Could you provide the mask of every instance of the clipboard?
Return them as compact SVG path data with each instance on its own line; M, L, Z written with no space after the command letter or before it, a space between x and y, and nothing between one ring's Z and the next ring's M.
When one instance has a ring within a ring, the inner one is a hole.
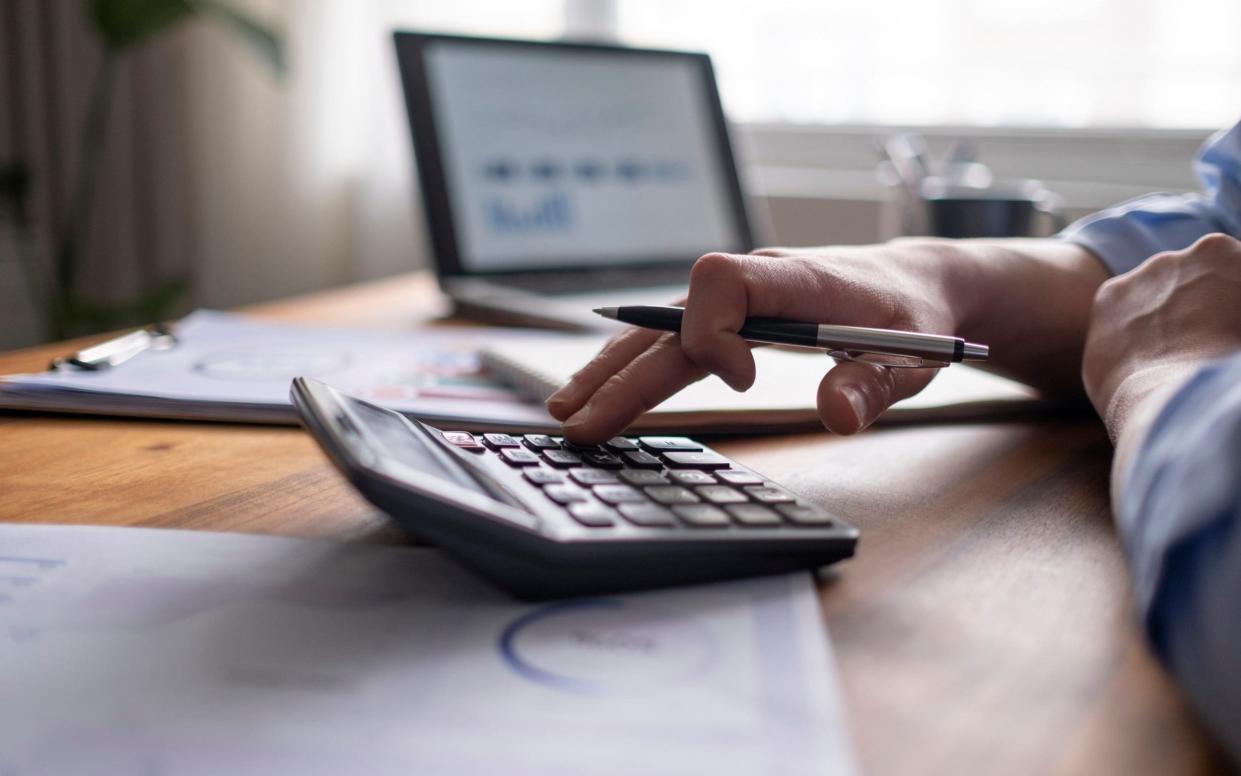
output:
M49 370L56 370L67 366L86 371L96 371L117 366L131 359L140 353L152 350L166 350L176 346L178 340L171 328L165 324L154 324L88 347L71 354L53 359L49 366Z

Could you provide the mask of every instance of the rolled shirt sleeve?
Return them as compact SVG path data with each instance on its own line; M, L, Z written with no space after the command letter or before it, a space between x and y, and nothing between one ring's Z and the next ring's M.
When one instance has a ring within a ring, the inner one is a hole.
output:
M1236 762L1241 764L1241 357L1241 352L1203 367L1163 408L1126 472L1124 493L1116 507L1118 526L1130 560L1140 614L1154 648L1182 684L1205 721Z
M1203 189L1202 193L1184 194L1151 194L1105 209L1075 222L1060 234L1061 238L1083 246L1098 256L1113 275L1121 274L1135 268L1150 256L1164 251L1184 249L1206 234L1222 232L1241 239L1241 122L1230 129L1217 133L1203 147L1194 166Z

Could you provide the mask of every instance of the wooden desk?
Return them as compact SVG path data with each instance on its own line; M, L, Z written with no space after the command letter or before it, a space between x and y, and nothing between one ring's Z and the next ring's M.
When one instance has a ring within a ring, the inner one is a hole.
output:
M1153 661L1134 626L1123 556L1111 524L1106 490L1111 449L1097 422L1077 419L1054 422L924 426L872 430L852 439L819 434L716 440L719 450L841 513L863 531L858 557L823 578L822 601L840 666L852 734L866 774L1208 773L1222 770L1222 761L1195 723L1176 689ZM152 526L327 537L384 543L405 541L387 520L347 487L303 431L287 428L0 414L0 520ZM416 275L251 309L256 314L282 319L409 327L444 308L427 276ZM65 344L0 355L0 373L41 369Z

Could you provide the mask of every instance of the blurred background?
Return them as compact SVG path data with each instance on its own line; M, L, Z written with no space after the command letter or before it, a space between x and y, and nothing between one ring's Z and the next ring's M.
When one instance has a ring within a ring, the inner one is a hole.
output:
M884 206L892 194L876 175L875 139L899 130L916 130L934 150L966 139L998 176L1038 178L1061 196L1070 217L1143 193L1195 189L1191 160L1198 145L1215 129L1235 123L1241 111L1241 2L1218 0L875 0L868 2L692 0L367 0L162 0L0 0L0 347L7 348L207 307L224 308L407 272L426 265L428 247L417 202L409 137L390 36L398 28L545 39L572 38L708 51L712 55L750 194L763 214L764 242L788 245L870 242L885 237Z

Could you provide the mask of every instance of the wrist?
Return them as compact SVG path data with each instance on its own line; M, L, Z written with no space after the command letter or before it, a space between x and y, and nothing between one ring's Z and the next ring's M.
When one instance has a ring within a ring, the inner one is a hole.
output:
M1113 503L1120 505L1131 463L1142 447L1152 426L1170 400L1185 384L1200 365L1172 364L1161 364L1133 372L1122 380L1101 413L1110 438L1115 448L1112 466L1111 490Z
M965 241L925 237L908 237L891 240L889 245L895 249L894 255L906 264L907 270L919 278L919 286L925 293L931 306L948 321L949 329L941 333L963 336L978 316L977 264L979 260L978 249Z
M1146 364L1130 369L1121 376L1110 381L1115 386L1097 408L1113 442L1118 444L1125 432L1131 429L1143 430L1153 420L1158 411L1201 365L1198 361L1161 361Z

